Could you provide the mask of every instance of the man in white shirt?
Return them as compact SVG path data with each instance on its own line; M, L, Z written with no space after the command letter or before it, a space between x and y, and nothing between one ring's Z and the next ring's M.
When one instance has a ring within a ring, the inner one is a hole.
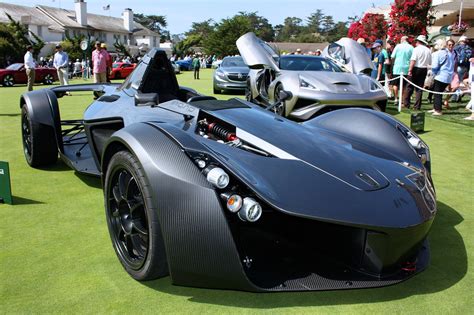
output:
M31 45L27 45L27 51L24 56L24 66L26 70L26 74L28 79L28 81L27 85L28 91L32 91L35 80L35 70L36 64L33 57L33 49Z
M424 83L427 73L428 67L432 66L431 65L431 50L427 47L428 43L425 35L419 35L416 39L416 46L413 51L410 61L409 69L408 74L408 79L416 85L422 87ZM414 91L416 91L416 98L414 106L415 110L421 110L422 94L422 90L413 86L412 84L408 83L403 103L405 107L410 108L410 98Z
M69 61L68 54L62 50L62 46L60 45L56 45L56 52L54 56L53 64L54 68L56 68L59 80L61 85L68 85L68 67Z

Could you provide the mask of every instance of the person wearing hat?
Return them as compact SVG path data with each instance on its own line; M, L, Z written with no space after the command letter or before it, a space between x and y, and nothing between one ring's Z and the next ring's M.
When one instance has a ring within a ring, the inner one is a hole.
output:
M320 49L317 49L315 53L316 56L321 56L322 52Z
M457 56L457 71L459 78L459 79L461 83L469 70L470 64L469 60L472 56L472 51L469 45L466 44L467 38L466 36L461 36L459 39L457 44L454 48L455 51Z
M408 73L408 80L420 87L423 87L424 83L427 73L428 69L431 65L431 51L427 46L429 45L426 39L426 35L419 35L416 39L416 43L412 55L410 59L410 63ZM415 110L421 110L422 95L423 91L409 83L408 83L403 103L406 108L410 108L410 98L415 90L416 96L414 107Z
M96 49L92 52L92 64L94 79L94 83L103 83L107 81L107 74L106 76L108 60L109 55L106 51L102 49L101 44L98 40L95 44Z
M455 61L455 55L452 48L453 44L451 44L451 48L446 49L446 42L442 39L438 39L434 48L436 51L432 55L432 68L431 70L434 76L433 91L438 93L434 94L434 109L430 111L434 116L442 115L442 95L438 92L444 92L446 88L451 82L453 78Z
M68 70L69 58L67 53L63 51L62 46L58 44L55 48L56 52L54 55L53 64L54 67L57 71L58 77L60 84L61 85L68 85Z
M110 72L111 74L112 66L112 58L110 54L107 50L107 46L106 43L101 43L101 47L102 51L104 51L107 55L107 61L106 76L106 80L107 82L111 82L109 76Z
M372 60L374 67L373 71L372 69L371 77L377 80L378 81L384 80L384 66L385 58L382 52L382 47L380 43L376 42L371 47L373 51L372 56Z
M26 70L26 74L28 79L27 87L28 91L32 91L35 80L35 73L36 63L33 57L33 47L29 44L26 48L27 51L24 56L24 66Z
M359 43L366 51L370 59L372 56L372 54L371 49L366 46L366 44L365 39L361 37L357 39L357 43Z

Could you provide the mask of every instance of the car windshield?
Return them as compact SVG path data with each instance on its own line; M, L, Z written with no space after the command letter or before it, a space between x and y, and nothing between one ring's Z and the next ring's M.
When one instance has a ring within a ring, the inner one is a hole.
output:
M280 58L280 70L299 71L317 71L340 72L344 72L341 68L331 61L322 57L317 57L307 56L299 57L285 56Z
M22 66L24 64L18 63L14 63L16 64L12 64L5 69L12 70L19 70Z
M233 57L231 58L225 58L222 62L221 67L247 67L247 66L243 60L243 58L241 57Z
M111 66L114 68L118 68L120 65L117 63L115 63Z

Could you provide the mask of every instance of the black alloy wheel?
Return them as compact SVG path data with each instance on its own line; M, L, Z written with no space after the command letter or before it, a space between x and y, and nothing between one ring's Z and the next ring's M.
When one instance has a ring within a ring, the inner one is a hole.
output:
M276 114L283 116L285 115L285 112L286 102L280 100L280 92L284 90L282 84L277 84L277 86L275 88L274 101L280 103L272 109Z
M50 74L46 74L43 79L43 83L46 85L49 85L53 84L54 80L53 76Z
M3 79L2 84L4 85L2 86L8 87L12 87L14 84L14 79L12 75L6 75Z
M27 161L31 161L32 149L32 136L31 123L29 117L28 110L27 112L26 107L22 112L21 122L22 132L22 136L24 152Z
M158 222L156 210L150 207L151 194L144 175L142 167L136 157L127 151L120 151L113 156L107 169L104 188L107 220L109 231L114 249L121 263L129 274L137 280L151 280L168 274L165 250L160 227Z

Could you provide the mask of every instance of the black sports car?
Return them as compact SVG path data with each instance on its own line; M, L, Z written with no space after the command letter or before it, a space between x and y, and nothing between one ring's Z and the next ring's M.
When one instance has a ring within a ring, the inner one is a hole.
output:
M27 162L34 168L55 163L59 157L77 171L102 177L107 221L113 246L125 270L136 280L148 280L169 275L175 285L259 291L320 290L385 286L402 281L425 269L429 261L429 250L426 238L436 213L435 193L430 175L430 159L428 147L414 132L387 114L363 109L345 109L331 112L300 124L286 119L251 103L238 99L219 101L178 85L173 69L164 52L153 49L142 61L122 85L70 85L28 92L21 96L23 145ZM61 120L57 101L66 91L88 91L103 94L85 110L83 120Z

